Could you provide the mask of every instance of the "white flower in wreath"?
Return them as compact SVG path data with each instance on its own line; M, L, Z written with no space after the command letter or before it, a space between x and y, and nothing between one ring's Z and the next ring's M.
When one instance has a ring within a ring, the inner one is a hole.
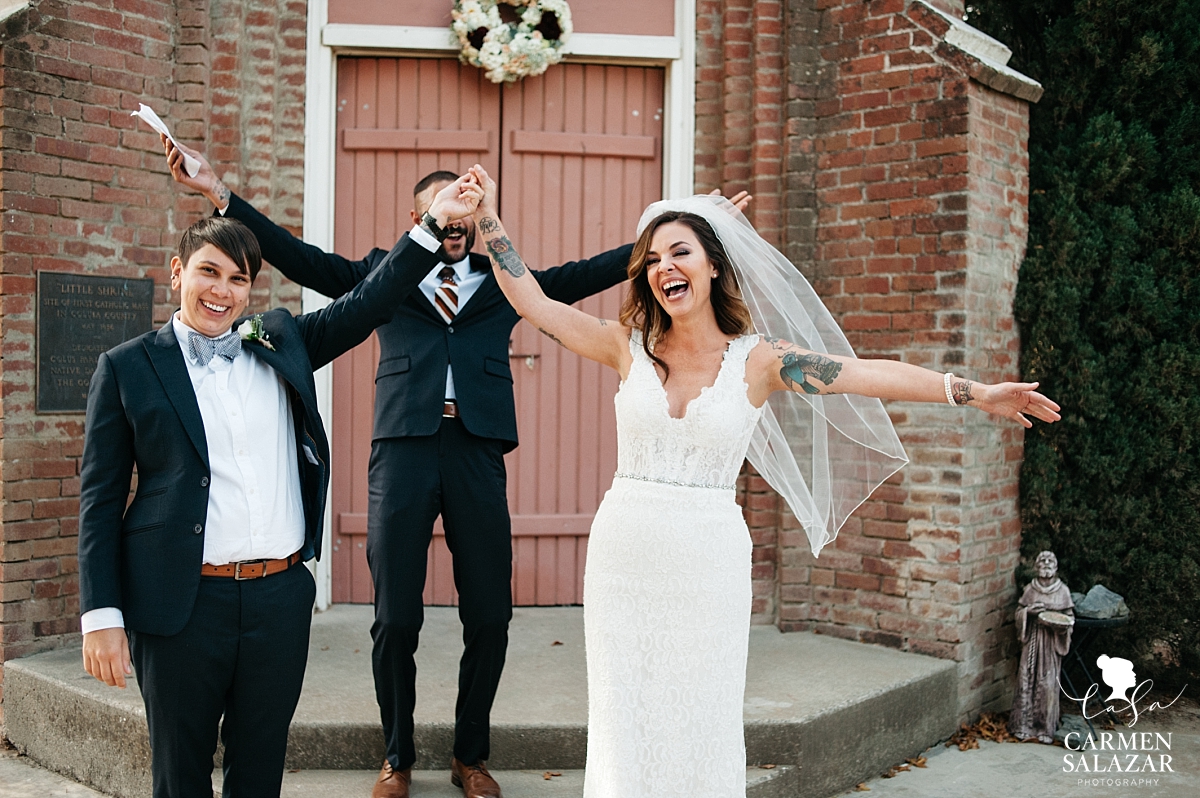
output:
M565 0L456 0L452 15L451 29L457 37L461 46L460 61L483 69L487 78L494 82L513 82L520 78L539 75L562 59L562 49L573 30L569 5Z

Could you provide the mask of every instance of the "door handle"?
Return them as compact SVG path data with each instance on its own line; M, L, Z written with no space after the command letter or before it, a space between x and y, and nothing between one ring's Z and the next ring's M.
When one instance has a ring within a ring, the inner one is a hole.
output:
M510 360L515 359L523 359L527 368L531 371L533 371L535 367L535 361L540 358L540 354L519 354L510 352L508 356Z
M517 359L523 359L527 368L532 372L535 367L535 361L541 356L538 354L522 354L514 353L513 348L513 341L510 337L508 348L508 356L510 360Z

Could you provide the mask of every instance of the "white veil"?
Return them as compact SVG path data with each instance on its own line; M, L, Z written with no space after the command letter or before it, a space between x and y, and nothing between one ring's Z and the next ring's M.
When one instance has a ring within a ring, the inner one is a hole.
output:
M880 400L852 395L810 395L788 391L772 394L753 435L747 459L787 503L805 530L814 556L833 539L847 518L877 487L909 461ZM735 270L741 292L751 314L755 332L770 338L780 338L814 352L849 357L856 357L844 335L805 277L778 251L758 235L746 219L727 199L713 195L699 195L684 199L655 202L644 211L637 228L638 236L658 216L669 211L689 212L707 220L725 248Z

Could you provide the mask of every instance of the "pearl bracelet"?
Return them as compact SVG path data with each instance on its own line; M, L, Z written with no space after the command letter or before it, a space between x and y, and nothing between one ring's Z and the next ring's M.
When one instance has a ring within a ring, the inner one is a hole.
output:
M954 400L951 387L952 373L948 372L944 374L944 389L947 402L952 406L957 407L958 405Z

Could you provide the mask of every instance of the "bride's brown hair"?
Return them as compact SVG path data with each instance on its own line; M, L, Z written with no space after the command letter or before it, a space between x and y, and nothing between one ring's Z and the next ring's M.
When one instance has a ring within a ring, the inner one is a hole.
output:
M710 301L720 330L727 335L746 334L752 330L751 316L742 296L729 258L722 244L707 221L698 215L679 211L668 211L655 218L643 231L634 246L628 270L631 289L624 300L620 315L621 324L641 330L643 348L648 357L662 368L669 380L669 367L652 352L651 348L671 327L671 317L659 303L649 284L646 263L654 233L660 227L669 223L682 223L692 230L717 274L711 285Z

